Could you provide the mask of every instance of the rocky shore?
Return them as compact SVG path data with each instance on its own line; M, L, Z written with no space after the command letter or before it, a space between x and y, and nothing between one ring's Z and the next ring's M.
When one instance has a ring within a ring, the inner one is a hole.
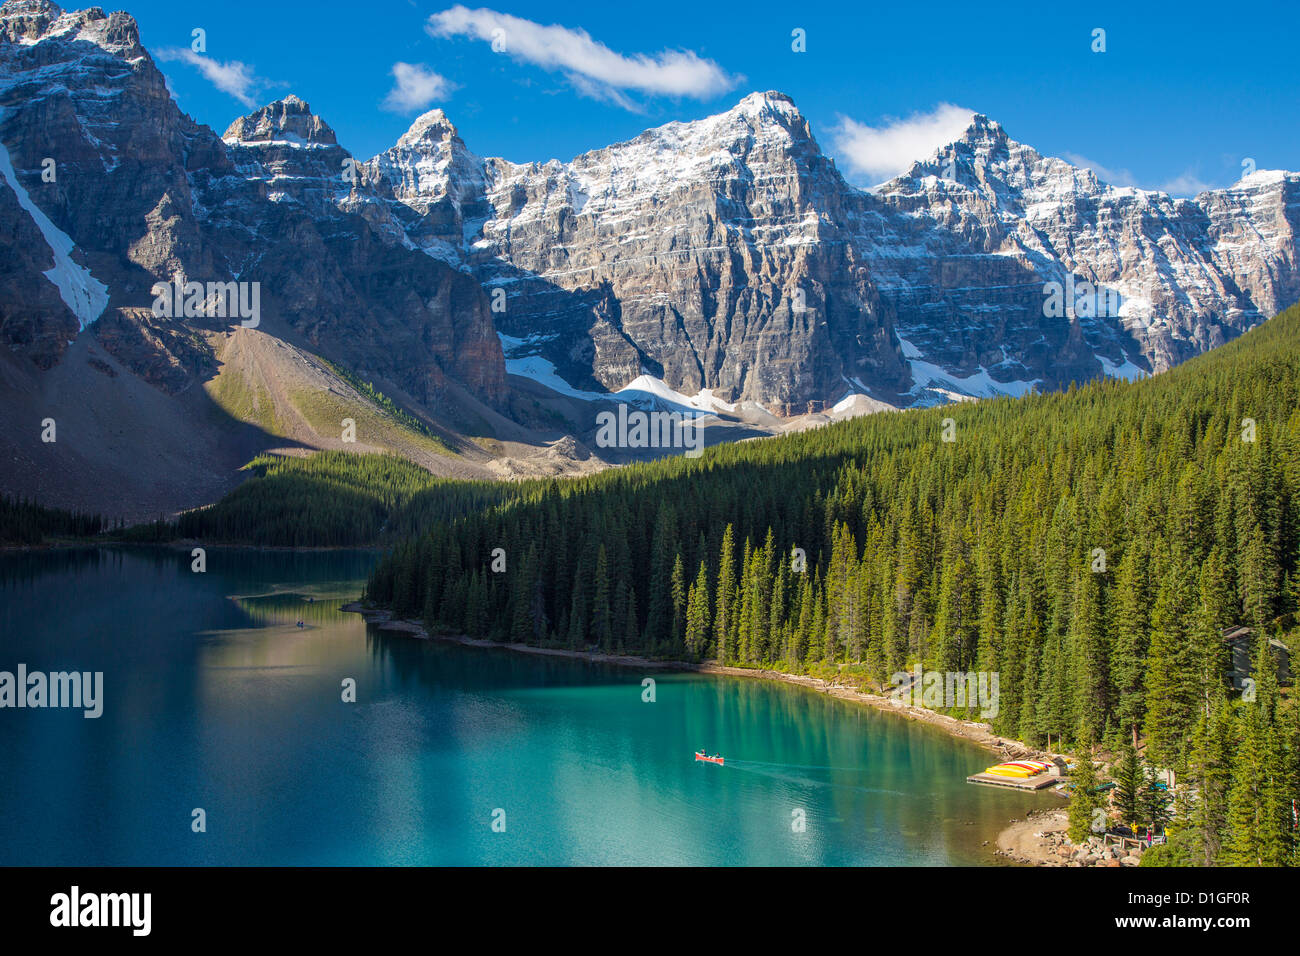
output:
M1103 867L1112 868L1138 866L1141 858L1141 850L1105 844L1100 836L1092 836L1086 842L1074 844L1066 833L1068 825L1067 812L1062 809L1029 811L1024 820L1016 820L998 836L996 855L1019 864L1062 867Z

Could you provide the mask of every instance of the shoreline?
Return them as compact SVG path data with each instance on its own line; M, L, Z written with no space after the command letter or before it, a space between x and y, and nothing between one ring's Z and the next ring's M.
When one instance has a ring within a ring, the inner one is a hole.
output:
M1015 820L998 835L996 842L998 856L1018 864L1033 866L1061 866L1066 865L1057 853L1052 835L1064 832L1069 824L1065 808L1047 810L1030 810L1022 820Z
M232 550L266 552L298 552L315 553L357 551L382 552L386 546L381 544L297 546L266 545L220 542L205 544L197 539L170 539L166 541L103 540L97 539L62 538L46 540L35 544L0 544L0 553L21 553L60 550L77 550L119 547L163 549L182 552L201 547L208 551Z
M503 650L632 668L670 670L771 680L791 684L931 725L954 737L970 741L1003 759L1050 759L1053 755L993 733L988 724L962 720L877 694L873 694L820 678L766 669L737 667L709 661L697 662L652 659L635 656L497 642L460 635L430 634L418 620L394 619L389 611L381 608L365 608L359 600L343 604L338 610L360 614L364 620L380 629L406 633L418 639L451 643L468 647ZM1045 828L1043 816L1064 815L1064 808L1037 808L1027 811L1024 818L1014 818L997 834L993 858L1033 866L1058 865L1046 834L1057 830L1055 818ZM1053 788L1041 793L1056 793Z

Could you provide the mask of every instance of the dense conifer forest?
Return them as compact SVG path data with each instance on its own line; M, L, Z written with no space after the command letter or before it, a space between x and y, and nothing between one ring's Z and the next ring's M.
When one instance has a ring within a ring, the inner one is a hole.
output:
M211 507L185 512L161 531L163 537L276 546L311 547L368 545L414 534L430 526L506 500L522 487L491 481L456 481L436 478L420 467L396 456L325 451L308 458L261 456L248 465L255 475Z
M321 451L309 457L261 455L245 466L249 478L215 504L131 527L92 515L41 506L0 496L0 544L24 546L70 540L107 542L154 543L188 540L214 544L284 547L364 547L408 538L436 524L528 494L539 482L464 481L437 478L419 466L394 455Z
M182 513L176 520L162 520L114 532L113 537L138 542L186 539L210 543L283 547L361 547L406 538L441 522L501 503L529 490L531 484L440 479L415 464L394 455L323 451L306 458L262 454L246 466L251 477L214 505Z
M0 494L0 545L24 546L38 544L51 537L86 537L100 534L107 525L102 516L82 513L38 505L32 502Z
M1296 860L1295 800L1300 794L1300 725L1293 696L1280 691L1266 637L1289 639L1300 605L1300 309L1293 308L1236 341L1141 383L1102 381L1057 393L873 416L787 437L714 447L698 459L672 458L572 481L535 483L493 507L440 523L394 549L374 570L366 597L435 628L510 641L747 665L826 675L888 689L890 675L920 665L929 671L998 673L1001 697L994 730L1037 746L1118 752L1137 738L1146 764L1177 771L1178 825L1153 862L1279 864ZM1256 673L1246 695L1232 690L1223 628L1240 624L1254 627Z

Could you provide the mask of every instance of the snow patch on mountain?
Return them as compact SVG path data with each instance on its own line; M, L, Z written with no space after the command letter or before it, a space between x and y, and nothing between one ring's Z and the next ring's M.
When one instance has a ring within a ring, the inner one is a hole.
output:
M955 374L940 366L917 357L908 359L914 385L911 393L924 400L927 392L943 395L951 400L958 400L970 398L989 398L1003 396L1019 397L1030 393L1042 380L1018 380L1000 381L992 377L988 370L981 365L974 374L966 376ZM920 352L912 343L900 336L899 340L905 355L911 354L919 356Z
M77 248L72 239L56 227L31 199L27 191L18 180L7 148L0 142L0 175L14 192L19 204L30 216L39 229L49 247L54 260L54 267L42 273L58 290L63 301L78 319L81 331L92 323L104 312L109 300L107 286L95 278L87 268L73 261L70 254Z
M674 412L696 418L714 415L720 412L735 413L737 405L714 397L712 390L705 389L692 396L672 389L662 379L645 372L617 391L601 393L577 389L559 375L552 363L534 350L554 336L537 334L526 337L515 337L498 332L506 360L507 372L536 381L561 394L586 401L602 400L619 402L649 409Z
M713 397L712 390L704 389L692 397L674 390L661 379L647 373L643 373L627 385L613 393L614 397L635 404L697 417L715 414L720 411L734 412L737 406Z
M1148 372L1137 366L1125 355L1123 362L1118 364L1098 353L1097 357L1103 368L1104 374L1108 377L1122 379L1128 381L1135 381L1150 376Z
M574 388L557 373L553 363L538 354L517 354L522 350L536 346L541 339L537 337L519 338L497 332L505 357L506 373L530 379L566 396L586 401L604 400L608 395Z

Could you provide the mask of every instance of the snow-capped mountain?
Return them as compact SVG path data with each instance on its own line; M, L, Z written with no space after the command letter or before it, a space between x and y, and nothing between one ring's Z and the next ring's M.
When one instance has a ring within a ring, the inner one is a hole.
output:
M1161 370L1229 339L1300 298L1295 261L1300 177L1291 173L1259 172L1228 188L1206 192L1189 201L1165 193L1105 185L1092 173L1013 141L997 123L977 114L963 137L873 193L886 209L860 233L862 250L884 294L894 305L899 334L929 361L951 368L969 368L970 356L1000 350L1018 324L1027 332L1043 327L1044 305L1055 305L1042 288L1050 281L1072 309L1049 317L1049 326L1066 324L1073 310L1085 345L1109 375ZM1037 375L1043 368L1017 357L1026 372ZM1060 385L1063 376L1048 374L1045 385Z
M90 9L68 14L46 0L12 0L0 8L0 169L0 222L9 237L0 278L0 333L8 347L48 369L85 330L126 367L167 391L181 391L212 369L212 353L197 333L241 324L208 314L158 318L151 290L157 282L257 283L260 291L258 327L302 341L350 368L387 376L421 400L432 400L449 381L461 382L491 401L501 395L505 369L482 289L472 278L418 251L395 220L350 211L342 162L349 158L328 127L294 96L234 122L223 139L179 111L129 15Z
M369 188L370 194L387 200L416 246L431 256L460 266L469 235L465 229L476 230L491 211L487 204L484 162L469 151L442 110L436 109L419 117L393 148L366 163L360 173L362 183Z
M693 123L673 123L566 163L518 164L472 156L441 112L418 119L413 131L438 129L437 136L409 136L377 161L397 203L422 211L431 200L446 240L462 234L461 259L497 295L495 321L503 334L537 342L543 356L574 387L616 391L647 372L687 395L711 388L723 399L777 403L806 399L837 400L857 377L892 396L910 384L905 363L876 290L846 229L864 196L843 183L788 97L759 93L722 115Z
M872 192L853 188L823 154L791 99L773 92L750 95L726 113L691 123L673 123L567 162L519 165L472 155L441 110L421 117L398 145L370 164L398 204L415 213L421 246L476 272L489 288L504 290L506 309L494 317L501 332L534 342L536 352L575 386L617 389L648 371L682 393L712 388L720 397L798 411L808 401L833 403L849 388L905 405L968 395L1017 394L1108 374L1127 377L1156 372L1219 344L1300 298L1296 260L1297 174L1263 171L1192 200L1101 183L1094 174L1012 141L997 123L977 114L961 138Z

